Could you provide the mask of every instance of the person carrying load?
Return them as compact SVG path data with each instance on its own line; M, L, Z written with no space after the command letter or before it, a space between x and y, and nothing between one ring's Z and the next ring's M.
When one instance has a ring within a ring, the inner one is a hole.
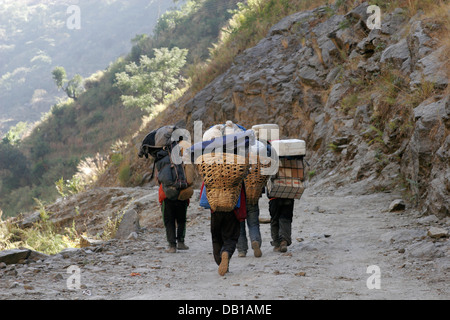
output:
M248 147L254 143L254 133L236 125L229 120L226 125L217 125L211 128L204 135L204 141L191 147L191 160L196 164L203 179L200 206L211 210L211 222L210 226L214 260L218 266L219 275L224 276L229 270L230 260L235 252L240 233L240 223L246 219L246 198L243 183L250 167L248 155Z
M300 199L304 191L304 170L303 159L306 151L304 141L296 139L289 139L287 140L279 140L271 141L271 145L276 151L279 156L279 166L277 174L271 177L267 185L269 204L270 220L272 243L275 252L286 252L288 247L292 242L292 225L295 199Z
M166 232L166 236L168 243L168 248L165 252L174 253L178 250L188 250L189 248L185 243L187 209L189 205L189 200L193 193L192 187L194 176L193 164L186 164L181 161L175 163L172 155L176 152L180 152L182 157L183 148L174 148L183 144L183 137L176 136L177 128L174 126L165 126L149 133L143 140L138 156L141 158L151 156L154 158L154 165L152 175L152 179L155 172L155 167L157 172L157 179L160 185L159 190L159 201L161 206L162 216Z

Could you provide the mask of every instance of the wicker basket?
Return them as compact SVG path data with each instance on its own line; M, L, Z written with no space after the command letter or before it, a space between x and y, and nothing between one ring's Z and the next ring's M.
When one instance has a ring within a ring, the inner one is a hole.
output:
M223 212L228 212L233 210L238 202L243 182L248 173L250 166L248 157L226 153L216 155L213 153L201 156L201 161L196 161L199 171L203 178L206 189L206 195L212 211Z
M246 200L247 204L253 205L257 204L264 188L266 184L270 177L270 175L261 175L261 168L269 168L271 164L269 160L271 158L262 158L257 156L255 161L251 161L252 164L249 173L246 177L244 181L245 185L246 196Z

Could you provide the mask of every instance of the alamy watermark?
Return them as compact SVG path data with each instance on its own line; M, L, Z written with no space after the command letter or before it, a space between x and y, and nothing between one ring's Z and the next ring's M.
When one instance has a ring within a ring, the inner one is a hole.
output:
M69 16L66 21L66 25L69 30L80 30L81 28L81 10L79 6L77 5L72 5L67 8L66 12Z
M370 15L366 21L366 24L368 28L372 30L375 29L381 29L381 12L380 8L376 5L371 5L367 7L367 9L366 13Z
M66 282L67 288L70 290L80 290L81 286L81 268L75 265L72 265L67 268L67 274L71 274L68 278Z
M369 290L376 289L381 289L381 270L379 266L375 265L371 265L367 267L366 273L371 274L367 280L366 285Z
M66 285L67 289L74 291L77 291L82 289L81 278L81 268L76 265L72 265L67 268L67 273L70 274L70 275L66 281ZM91 296L92 295L91 291L87 289L83 289L82 292L83 295Z

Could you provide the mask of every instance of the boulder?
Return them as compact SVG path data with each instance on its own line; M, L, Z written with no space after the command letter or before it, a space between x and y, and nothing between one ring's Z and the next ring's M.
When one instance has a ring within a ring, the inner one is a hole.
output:
M282 34L289 31L294 24L307 20L312 16L312 12L310 11L303 11L289 16L283 19L269 30L269 36L272 36L278 34Z
M2 262L8 265L10 264L14 264L21 263L28 258L31 252L31 250L27 249L10 249L12 250L8 250L0 251L0 263Z
M18 226L21 228L29 228L33 226L35 224L39 222L41 218L39 210L26 216L20 221L18 222Z
M432 238L440 238L447 237L449 236L449 232L445 229L436 227L430 227L428 230L427 235L431 237Z
M122 218L115 236L116 240L117 239L127 240L131 233L136 232L136 233L140 230L139 217L138 213L133 209L126 211Z
M388 46L383 52L380 59L380 63L390 63L396 68L406 72L410 72L410 62L411 60L409 48L406 39L401 39L398 43Z
M323 80L319 77L318 72L317 70L309 66L304 66L299 70L297 74L299 78L304 84L309 85L315 87L319 87L323 86Z
M415 65L415 69L411 75L411 86L420 86L424 81L426 82L433 83L436 88L444 88L448 86L448 77L444 63L444 52L445 48L441 47L420 59Z
M407 246L406 250L408 254L408 257L413 258L418 258L426 260L430 260L438 258L443 256L444 252L437 247L435 243L427 241L420 241Z
M406 207L405 202L401 199L397 199L393 201L392 201L390 205L389 206L389 211L392 212L397 211L401 211L405 209Z

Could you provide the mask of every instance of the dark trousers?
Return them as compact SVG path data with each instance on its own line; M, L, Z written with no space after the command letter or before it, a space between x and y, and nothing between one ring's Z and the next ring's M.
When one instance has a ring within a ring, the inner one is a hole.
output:
M277 198L269 201L269 210L271 218L271 236L273 241L271 243L273 246L278 247L282 241L286 241L289 246L292 242L291 238L294 203L294 199L281 199Z
M228 252L230 259L234 252L235 252L240 233L240 221L236 218L235 214L232 210L231 212L211 212L211 230L213 250L214 259L219 266L221 262L221 256L224 251Z
M162 204L162 210L163 220L166 231L167 240L170 246L176 246L177 241L180 242L184 242L185 235L186 231L186 219L187 213L188 201L173 200L165 199Z

